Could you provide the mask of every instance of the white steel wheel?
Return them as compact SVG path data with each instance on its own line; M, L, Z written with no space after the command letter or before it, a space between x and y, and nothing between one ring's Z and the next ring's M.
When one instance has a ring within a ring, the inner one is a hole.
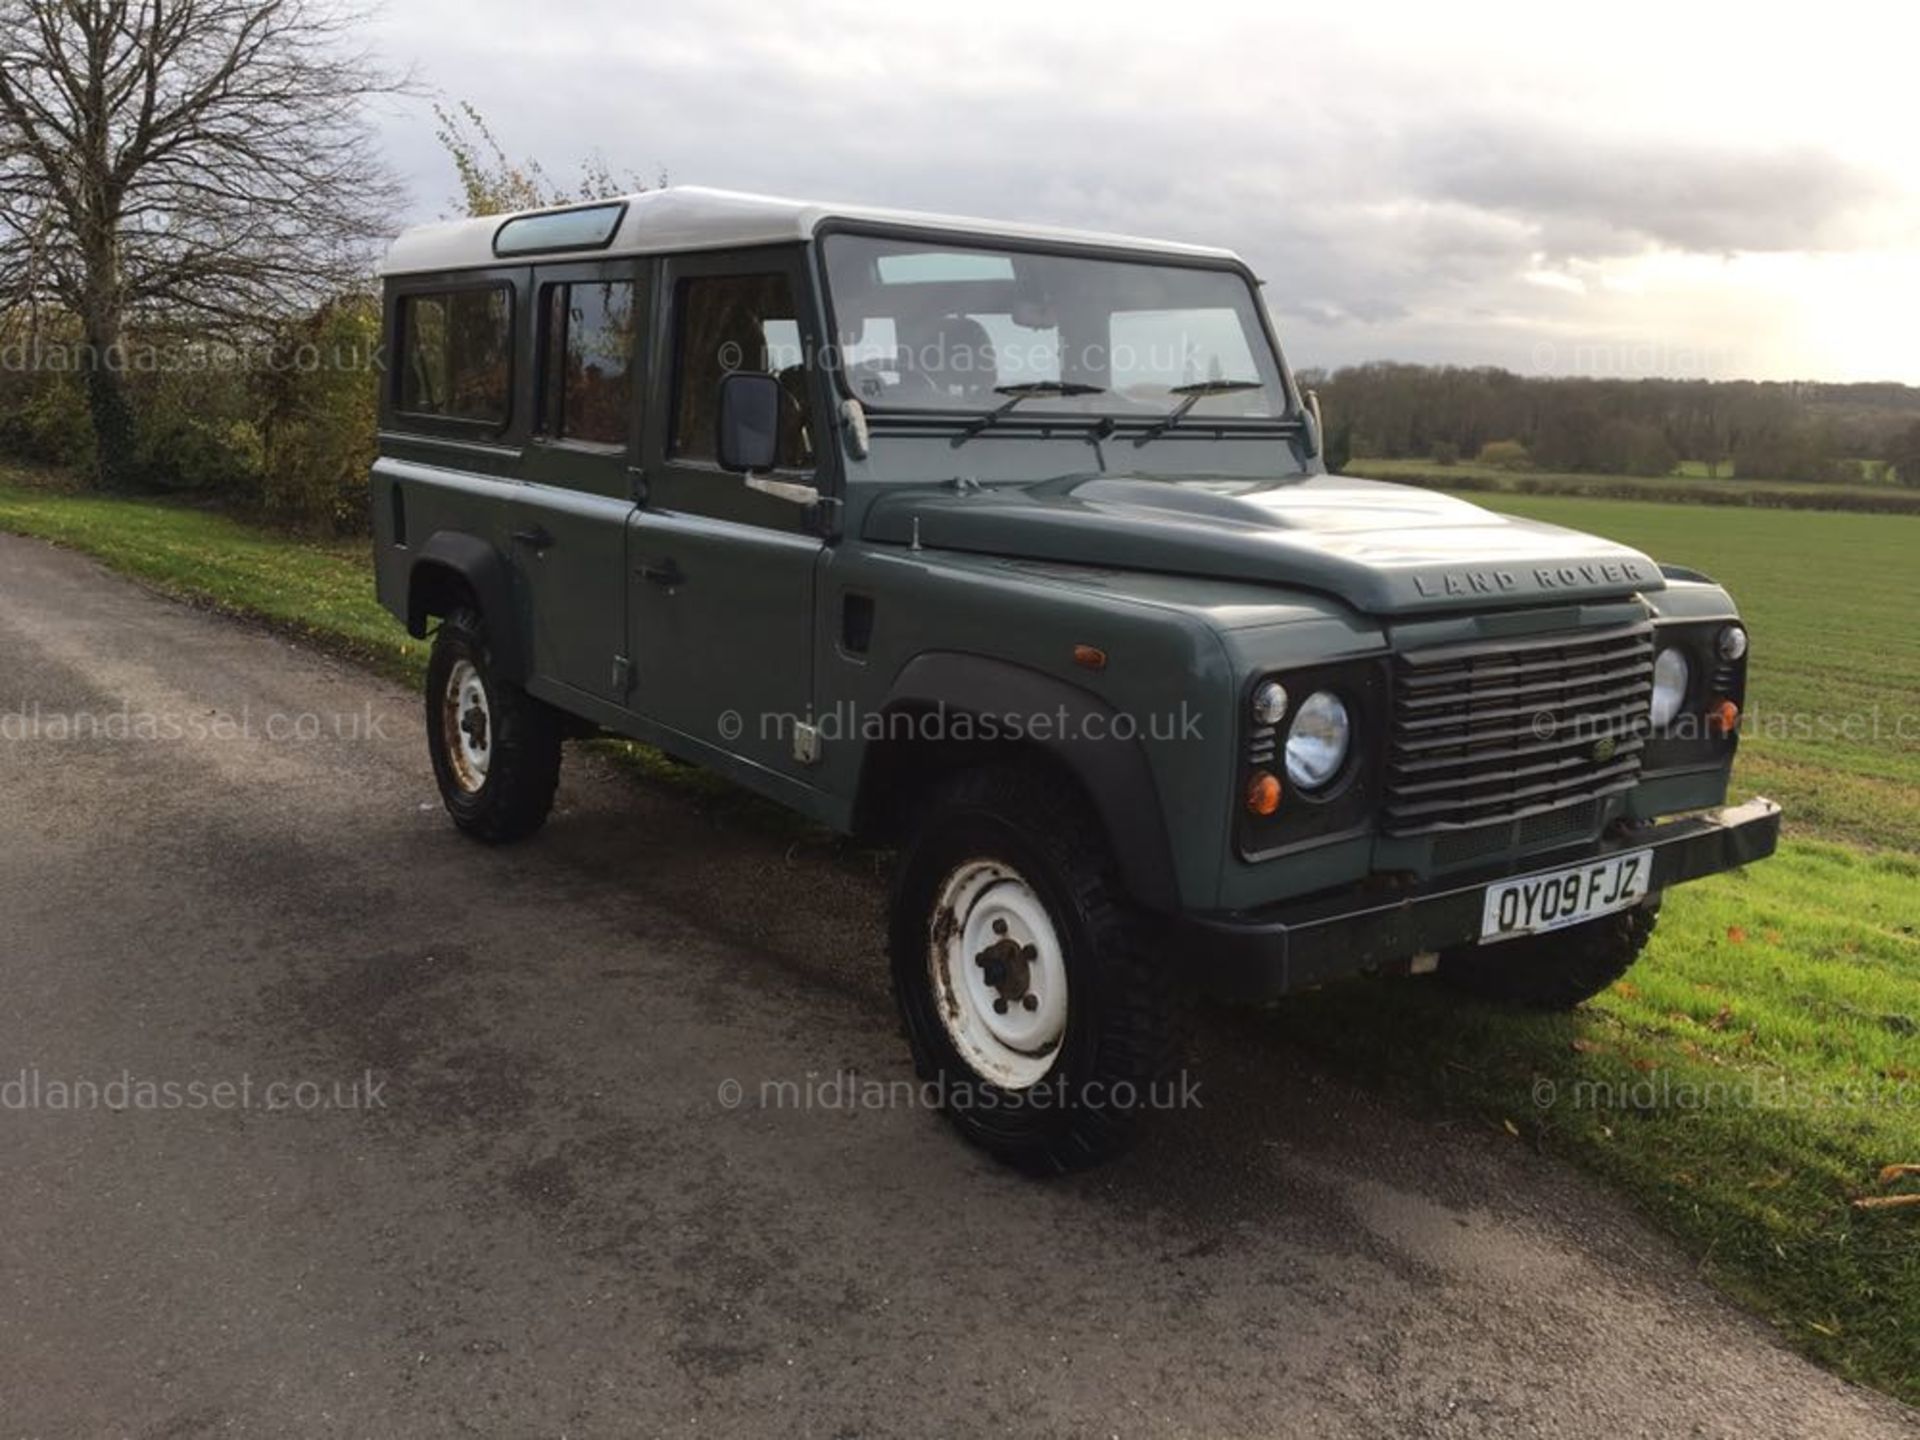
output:
M928 932L930 978L939 1016L958 1055L983 1079L1006 1090L1028 1089L1047 1077L1058 1057L1068 1021L1068 976L1060 937L1037 891L1011 867L995 860L973 859L953 868L938 891Z
M466 794L477 794L486 783L495 735L486 688L476 667L467 659L457 660L450 668L443 692L442 719L446 753L455 782Z

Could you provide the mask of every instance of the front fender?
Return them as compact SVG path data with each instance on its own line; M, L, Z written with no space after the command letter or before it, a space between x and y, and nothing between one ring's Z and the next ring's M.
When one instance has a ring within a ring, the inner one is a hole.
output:
M1178 889L1167 826L1150 763L1139 739L1114 735L1116 711L1101 698L1060 678L1008 662L960 652L931 652L911 660L899 673L883 707L887 713L917 710L1003 721L1010 717L1046 717L1046 724L1009 737L1038 748L1065 768L1080 785L1098 817L1129 892L1142 906L1165 913L1179 909ZM862 775L863 800L871 776Z

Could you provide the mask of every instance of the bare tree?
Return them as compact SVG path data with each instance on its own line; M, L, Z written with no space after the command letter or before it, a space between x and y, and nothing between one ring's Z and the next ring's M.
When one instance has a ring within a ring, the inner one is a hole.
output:
M363 13L328 0L0 0L0 304L61 310L79 317L101 483L119 487L132 477L135 419L124 375L128 336L150 331L241 336L364 278L372 240L386 231L400 194L374 148L365 102L400 86L353 38Z

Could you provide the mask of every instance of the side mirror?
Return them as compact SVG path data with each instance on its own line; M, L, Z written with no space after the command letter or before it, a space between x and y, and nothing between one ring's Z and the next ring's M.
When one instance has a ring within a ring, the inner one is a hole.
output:
M1324 425L1319 397L1316 390L1306 390L1303 397L1306 410L1311 420L1312 429L1310 450L1314 456L1324 459Z
M737 372L726 375L720 383L716 453L719 466L728 471L747 475L773 469L778 459L779 424L783 397L779 381L769 373Z

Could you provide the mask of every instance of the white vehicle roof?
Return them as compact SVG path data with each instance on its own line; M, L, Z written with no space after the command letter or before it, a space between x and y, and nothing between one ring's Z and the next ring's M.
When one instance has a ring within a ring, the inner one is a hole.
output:
M824 222L842 220L952 231L1021 241L1066 242L1171 255L1231 260L1237 257L1227 250L1099 233L861 206L827 204L689 186L674 186L594 204L625 202L628 208L610 245L590 250L495 257L494 236L513 214L458 220L410 228L393 241L380 272L388 276L512 264L738 247L810 239Z

